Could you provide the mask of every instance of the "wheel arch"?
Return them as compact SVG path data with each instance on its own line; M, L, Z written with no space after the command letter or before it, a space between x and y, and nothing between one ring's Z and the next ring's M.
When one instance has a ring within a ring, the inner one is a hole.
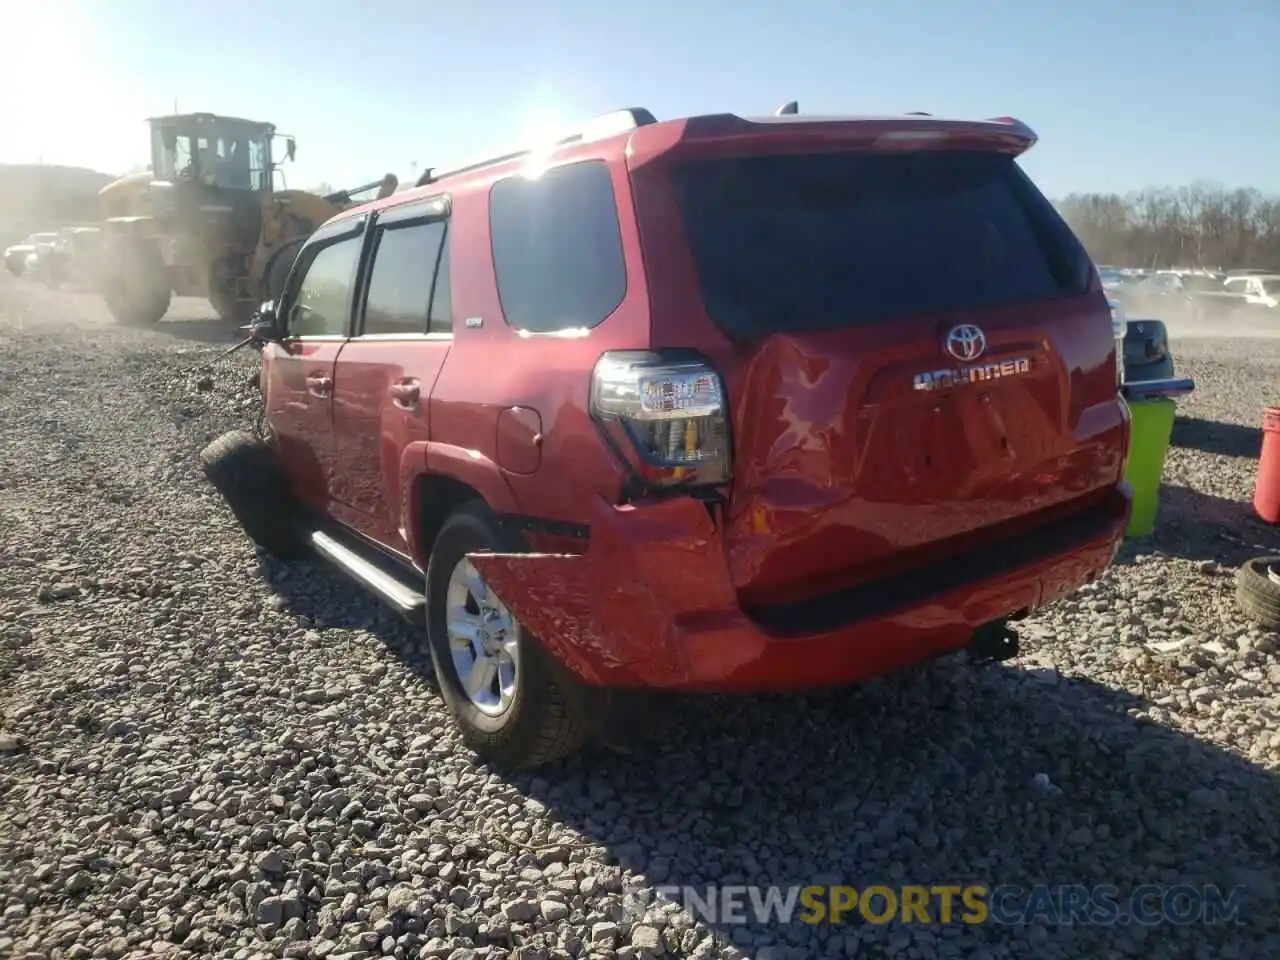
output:
M402 507L402 529L414 560L425 569L437 535L450 514L469 500L481 500L499 516L518 512L513 494L497 465L477 451L437 442L412 444L401 457L403 502Z

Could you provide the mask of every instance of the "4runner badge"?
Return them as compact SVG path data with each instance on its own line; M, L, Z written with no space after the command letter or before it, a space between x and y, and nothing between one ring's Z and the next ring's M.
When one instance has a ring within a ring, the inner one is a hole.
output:
M1032 362L1026 357L1016 357L993 362L950 369L930 371L918 374L914 377L913 389L919 391L932 391L970 384L982 383L1030 372ZM981 329L972 325L958 325L948 332L944 344L947 353L962 363L970 363L983 355L987 347L986 337Z

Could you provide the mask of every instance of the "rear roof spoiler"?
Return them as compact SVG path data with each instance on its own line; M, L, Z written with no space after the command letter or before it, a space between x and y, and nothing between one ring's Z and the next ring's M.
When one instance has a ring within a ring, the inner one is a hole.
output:
M768 116L744 116L729 113L694 117L685 120L680 139L686 141L726 138L774 129L809 127L815 135L824 126L846 128L834 137L897 146L906 149L916 149L931 141L970 141L979 150L991 144L1014 157L1023 154L1038 142L1038 136L1027 124L1013 117L999 117L979 120L939 117L921 112L892 115L803 115L778 111Z
M627 107L593 117L577 130L546 145L551 148L603 139L659 123L652 111L642 107ZM771 118L757 120L745 118L735 114L721 114L689 119L690 126L710 134L712 128L722 128L725 123L744 124L778 122L818 123L823 122L888 121L895 117L827 116L799 115L798 101L792 100L780 106ZM980 121L966 121L935 118L932 114L916 111L901 116L957 127L975 124L999 124L1021 143L1018 152L1024 152L1038 141L1038 137L1028 125L1013 117L1001 117ZM427 166L414 186L421 187L444 179L535 154L545 147L528 147L439 173Z

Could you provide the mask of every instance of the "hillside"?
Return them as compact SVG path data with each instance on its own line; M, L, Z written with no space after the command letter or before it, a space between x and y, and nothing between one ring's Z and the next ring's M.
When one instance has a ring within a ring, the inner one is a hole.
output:
M69 223L94 220L97 215L96 195L100 188L113 180L113 176L84 168L53 165L18 165L0 164L0 240L8 243L37 230L51 230Z

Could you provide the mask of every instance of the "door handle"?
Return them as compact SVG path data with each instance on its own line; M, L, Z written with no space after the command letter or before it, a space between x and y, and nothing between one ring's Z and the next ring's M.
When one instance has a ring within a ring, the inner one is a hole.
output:
M416 407L420 399L420 384L416 378L406 378L395 382L390 386L389 391L396 406L403 408L411 408Z
M333 381L330 376L323 374L311 374L306 377L306 382L309 390L313 395L320 396L326 396L330 394L332 390Z

